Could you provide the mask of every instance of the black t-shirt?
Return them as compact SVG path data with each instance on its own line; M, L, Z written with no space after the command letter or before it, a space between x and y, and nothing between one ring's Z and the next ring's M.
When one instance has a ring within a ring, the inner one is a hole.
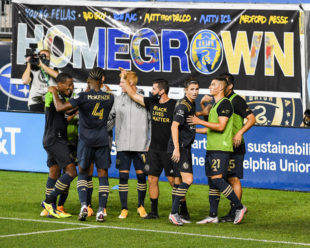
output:
M46 95L45 106L45 127L43 139L43 146L46 147L53 145L56 141L61 142L67 144L67 122L65 118L64 112L57 112L54 105L53 101L53 97L52 93L48 92ZM65 99L64 98L60 96L61 101L65 101Z
M222 116L230 118L233 113L233 110L232 105L228 99L223 99L222 101L217 108L217 112L218 116Z
M195 125L189 125L186 120L188 116L193 115L195 115L196 110L195 105L195 103L193 103L186 98L188 97L185 97L179 101L178 102L175 108L173 119L173 121L180 123L179 128L179 147L189 147L194 142L195 136ZM172 137L171 137L168 143L168 151L169 153L173 152L174 148Z
M241 96L238 95L233 98L232 103L234 109L234 113L240 116L244 119L245 118L249 115L253 113L251 109L249 107L246 102ZM234 153L241 154L245 154L246 150L245 147L245 143L241 143L239 147L235 148L234 149ZM232 92L227 98L229 98L234 94L236 93Z
M91 90L87 92L82 92L74 98L69 100L73 107L79 106L79 120L80 138L85 142L87 146L92 147L98 147L105 146L109 145L109 142L107 128L107 120L112 107L114 102L114 95L104 92L100 90L97 93L95 90Z
M171 99L164 103L159 103L158 97L144 97L144 102L146 109L150 112L151 116L151 141L150 148L156 150L163 151L167 151L168 142L171 136L171 126L173 119L173 114L175 109L176 101L177 100Z

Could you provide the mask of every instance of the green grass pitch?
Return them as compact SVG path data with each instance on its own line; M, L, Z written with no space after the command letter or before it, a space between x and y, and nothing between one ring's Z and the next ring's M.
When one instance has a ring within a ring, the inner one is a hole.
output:
M204 185L191 185L187 195L188 206L193 223L178 227L169 223L168 216L171 206L171 189L168 183L160 181L160 189L159 210L160 220L143 220L136 214L137 202L136 180L129 180L129 195L128 200L129 216L126 220L117 219L121 209L117 190L110 190L107 210L108 214L104 223L96 223L94 215L83 222L76 221L80 209L76 187L76 178L72 183L68 199L65 208L74 216L64 219L55 219L38 216L42 209L39 203L44 199L45 185L48 174L0 171L0 247L44 247L145 247L226 247L303 247L310 246L310 197L309 193L251 189L244 189L243 200L249 211L241 224L224 223L203 225L194 224L208 214L209 207L208 200L208 187ZM227 213L229 209L229 203L222 195L218 214L221 216ZM98 179L94 178L93 204L95 211L98 205ZM118 179L110 179L110 188L118 184ZM147 195L145 205L146 209L150 211L150 201Z

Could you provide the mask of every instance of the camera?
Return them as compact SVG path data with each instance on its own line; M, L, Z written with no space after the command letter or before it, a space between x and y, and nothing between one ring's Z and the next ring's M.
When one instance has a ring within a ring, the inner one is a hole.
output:
M39 59L44 60L46 59L46 55L44 54L38 55L40 54L36 53L37 46L38 45L33 43L29 45L30 47L30 48L26 50L26 54L25 57L30 57L29 63L32 65L36 65L35 66L39 65L40 61L41 60Z

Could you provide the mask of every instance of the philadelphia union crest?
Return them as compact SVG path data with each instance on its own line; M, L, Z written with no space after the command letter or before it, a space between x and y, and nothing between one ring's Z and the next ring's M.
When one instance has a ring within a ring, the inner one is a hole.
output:
M192 63L197 70L203 74L211 74L215 72L220 66L222 62L223 56L223 51L222 44L219 38L213 31L209 30L201 30L194 36L191 43L190 52L190 58Z

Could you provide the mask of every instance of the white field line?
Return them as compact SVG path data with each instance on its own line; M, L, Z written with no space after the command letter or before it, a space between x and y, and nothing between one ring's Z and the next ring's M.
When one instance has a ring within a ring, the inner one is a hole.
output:
M70 228L62 229L52 230L40 231L36 232L22 233L13 234L5 235L0 235L0 238L17 237L20 236L26 236L38 234L49 233L61 232L68 231L74 231L84 229L98 228L96 227L77 227L75 228Z
M6 220L27 221L31 222L50 223L56 224L73 225L84 226L80 228L74 228L62 229L50 231L43 231L31 233L28 233L28 235L33 234L37 234L49 232L74 230L92 228L101 228L112 229L123 230L143 232L159 233L166 234L171 234L187 236L200 237L220 239L247 241L280 244L289 245L310 246L310 243L292 242L288 241L274 240L267 240L261 239L247 238L227 236L212 235L204 234L190 233L170 231L158 230L146 229L136 228L124 227L112 226L98 225L79 223L56 221L43 220L31 219L13 218L7 217L0 217L0 219ZM13 234L11 235L0 235L0 238L5 238L6 236L10 237L11 236L21 236L24 234Z

